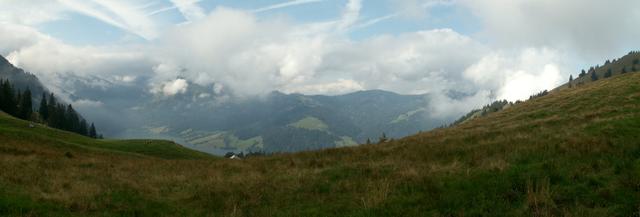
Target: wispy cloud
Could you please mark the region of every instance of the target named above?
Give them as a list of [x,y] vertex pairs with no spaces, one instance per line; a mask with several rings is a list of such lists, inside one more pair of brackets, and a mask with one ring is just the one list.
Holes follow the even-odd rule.
[[432,0],[428,1],[425,1],[412,6],[410,10],[406,8],[399,11],[399,12],[386,15],[367,20],[353,27],[357,29],[361,28],[365,28],[379,23],[391,19],[404,15],[402,14],[411,13],[411,10],[415,10],[425,11],[438,6],[447,6],[454,5],[456,2],[453,0]]
[[291,1],[285,2],[268,6],[261,8],[253,10],[252,12],[257,13],[262,12],[279,9],[293,6],[305,4],[322,2],[326,0],[293,0]]
[[177,9],[177,7],[175,6],[167,6],[169,7],[164,7],[153,11],[147,14],[147,16],[152,16],[168,11]]
[[171,1],[174,5],[181,13],[187,21],[193,21],[201,19],[205,17],[205,13],[203,9],[197,4],[201,0],[171,0]]
[[400,15],[395,13],[393,14],[391,14],[375,18],[368,20],[360,24],[355,26],[355,28],[365,28],[376,24],[396,17]]
[[139,6],[137,7],[128,1],[89,0],[91,1],[81,0],[58,0],[70,9],[77,12],[94,18],[116,27],[137,35],[148,40],[156,38],[158,34],[156,28],[155,24],[144,12]]
[[359,19],[360,15],[360,11],[362,8],[362,0],[349,0],[347,4],[340,23],[338,27],[341,30],[347,30],[355,24]]

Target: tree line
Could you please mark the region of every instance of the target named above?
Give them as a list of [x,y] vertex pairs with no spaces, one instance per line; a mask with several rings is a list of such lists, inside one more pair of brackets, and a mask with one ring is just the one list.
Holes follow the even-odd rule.
[[[621,58],[610,60],[606,60],[603,66],[598,65],[590,67],[587,71],[583,70],[578,74],[578,78],[583,78],[581,77],[589,76],[591,81],[598,81],[601,77],[597,74],[597,70],[604,68],[608,68],[602,75],[603,78],[610,78],[617,72],[613,70],[612,67],[621,67],[617,73],[621,74],[625,74],[629,72],[638,72],[640,64],[640,58],[637,57],[631,60],[630,66],[623,64],[629,64],[629,62],[622,63],[621,66],[615,66],[615,64],[618,64],[623,61],[627,56]],[[571,74],[568,83],[570,88],[574,86],[574,79]],[[632,51],[627,55],[639,55],[640,51]],[[581,84],[581,82],[577,84]]]
[[0,110],[12,116],[25,120],[42,123],[54,128],[76,133],[93,138],[102,138],[102,135],[98,134],[94,123],[89,124],[70,104],[64,104],[57,99],[53,93],[48,96],[44,92],[38,108],[34,112],[33,99],[32,94],[29,88],[23,91],[15,89],[9,80],[0,79]]

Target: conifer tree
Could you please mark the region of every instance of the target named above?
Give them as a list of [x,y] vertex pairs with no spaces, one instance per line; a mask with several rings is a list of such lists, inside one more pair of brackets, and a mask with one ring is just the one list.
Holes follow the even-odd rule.
[[89,131],[89,137],[93,138],[97,138],[96,127],[95,129],[94,123],[91,123],[91,125]]
[[574,76],[570,75],[569,82],[568,84],[570,88],[572,87],[573,77]]
[[595,71],[594,70],[591,74],[591,80],[594,81],[598,80],[598,77]]
[[79,124],[79,134],[86,136],[90,135],[88,133],[88,128],[86,120],[82,119]]
[[47,98],[45,93],[43,91],[42,97],[38,111],[41,119],[41,121],[47,121],[47,120],[49,117],[49,109],[48,107],[46,98]]
[[14,90],[12,86],[8,80],[1,82],[2,84],[0,85],[2,89],[1,89],[3,101],[2,106],[0,109],[9,114],[13,116],[16,116],[17,108],[17,103],[15,98],[15,94]]
[[29,88],[28,87],[22,95],[22,97],[20,101],[20,106],[19,118],[26,120],[30,119],[33,111],[32,100],[31,92]]
[[79,133],[80,133],[79,125],[80,123],[79,117],[77,113],[73,108],[72,105],[69,104],[65,113],[66,115],[66,126],[68,129],[68,131]]
[[5,105],[5,98],[3,88],[4,90],[4,80],[2,79],[0,79],[0,110],[4,111]]
[[60,117],[57,111],[57,101],[53,93],[50,93],[48,101],[48,117],[47,121],[48,125],[55,128],[59,128],[58,121],[59,123],[59,117]]

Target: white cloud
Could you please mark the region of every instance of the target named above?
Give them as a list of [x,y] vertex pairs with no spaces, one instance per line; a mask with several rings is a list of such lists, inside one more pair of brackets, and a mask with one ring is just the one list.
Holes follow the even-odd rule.
[[464,76],[482,89],[496,91],[496,99],[506,99],[511,101],[522,100],[527,98],[535,93],[545,90],[551,90],[566,80],[565,76],[569,70],[565,67],[567,64],[562,61],[565,58],[560,52],[546,48],[538,49],[532,47],[516,53],[510,52],[494,52],[485,56],[479,61],[464,71]]
[[502,0],[459,0],[460,5],[470,9],[479,19],[483,25],[482,35],[497,46],[526,47],[550,47],[571,51],[578,57],[584,57],[599,61],[606,58],[625,53],[630,49],[640,47],[640,29],[636,26],[640,18],[640,1],[634,0],[618,0],[612,1],[590,0],[537,0],[533,1],[517,0],[506,1]]
[[25,25],[35,25],[57,20],[63,19],[65,18],[62,13],[64,9],[57,1],[45,0],[31,0],[27,1],[5,0],[0,0],[0,23],[7,23]]
[[90,109],[98,107],[102,107],[104,104],[104,103],[100,101],[96,101],[84,99],[82,99],[80,100],[75,101],[72,103],[76,108],[81,109]]
[[71,10],[94,18],[137,35],[146,39],[153,39],[157,37],[158,33],[156,23],[148,17],[146,12],[134,4],[141,1],[110,0],[112,1],[100,0],[60,0],[58,1]]
[[326,83],[305,85],[297,87],[293,87],[290,89],[285,90],[285,92],[294,93],[312,94],[319,93],[329,94],[333,95],[349,93],[355,91],[364,90],[363,86],[358,82],[353,80],[347,79],[338,79],[337,81],[333,82]]
[[256,13],[274,10],[284,8],[298,5],[314,3],[322,2],[325,0],[291,0],[293,1],[289,1],[282,3],[271,5],[257,9],[253,10],[254,13]]
[[0,43],[2,43],[2,46],[0,46],[0,54],[6,56],[11,52],[21,49],[21,48],[31,46],[41,41],[47,40],[51,40],[49,37],[41,33],[37,30],[31,27],[9,23],[0,22]]
[[197,5],[200,0],[171,0],[171,1],[174,5],[183,15],[188,21],[194,21],[199,20],[205,17],[205,13],[203,9]]
[[137,78],[136,76],[126,75],[121,75],[123,76],[117,75],[113,77],[116,81],[120,81],[125,83],[129,83],[134,82]]
[[455,4],[455,0],[389,0],[389,4],[393,7],[398,15],[409,18],[424,18],[428,13],[430,8],[441,5],[451,5]]
[[[161,63],[155,71],[159,81],[181,77],[202,85],[217,83],[227,86],[235,93],[241,95],[253,95],[267,93],[273,90],[280,90],[288,92],[297,91],[313,94],[343,93],[350,90],[376,88],[408,93],[439,91],[446,88],[445,84],[456,83],[465,68],[477,61],[486,48],[479,43],[450,29],[441,29],[403,34],[396,36],[380,36],[360,41],[352,41],[339,30],[330,28],[311,34],[306,34],[308,26],[293,25],[277,19],[257,20],[253,14],[226,8],[217,8],[207,17],[199,21],[180,26],[161,39]],[[351,86],[343,91],[339,91],[329,88],[324,88],[323,84],[344,84],[344,80],[353,80],[358,82],[358,87]],[[350,8],[357,12],[359,3],[350,2]],[[168,70],[156,70],[161,68]]]
[[360,11],[362,8],[362,0],[349,0],[344,10],[342,19],[339,24],[338,28],[341,30],[346,30],[358,21],[360,15]]
[[189,85],[187,81],[184,79],[174,79],[176,80],[166,82],[164,83],[152,90],[153,93],[161,93],[165,96],[173,96],[177,94],[185,93],[187,90]]
[[428,107],[430,112],[434,117],[438,117],[444,119],[448,119],[457,118],[465,114],[474,109],[479,108],[489,103],[493,100],[490,91],[485,90],[481,90],[473,95],[465,97],[458,99],[454,99],[449,97],[444,94],[440,93],[430,95],[430,99]]

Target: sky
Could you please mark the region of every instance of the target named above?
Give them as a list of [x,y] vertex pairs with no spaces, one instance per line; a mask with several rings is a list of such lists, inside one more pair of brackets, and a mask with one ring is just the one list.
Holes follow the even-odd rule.
[[[212,96],[223,92],[238,96],[258,96],[275,90],[289,93],[337,95],[361,90],[380,89],[405,94],[430,94],[435,96],[431,110],[445,114],[461,112],[499,99],[516,100],[525,99],[536,92],[554,88],[582,69],[623,55],[640,47],[640,1],[633,0],[302,0],[64,0],[0,0],[0,53],[15,65],[36,74],[46,86],[64,96],[74,94],[74,82],[66,82],[71,78],[98,78],[104,82],[90,84],[105,89],[130,84],[160,97],[170,97],[187,93],[192,85],[211,86]],[[76,104],[101,105],[100,97],[66,98]],[[453,98],[451,92],[462,93]]]

